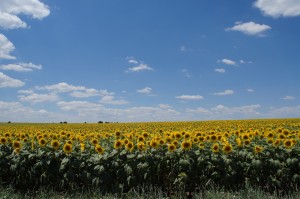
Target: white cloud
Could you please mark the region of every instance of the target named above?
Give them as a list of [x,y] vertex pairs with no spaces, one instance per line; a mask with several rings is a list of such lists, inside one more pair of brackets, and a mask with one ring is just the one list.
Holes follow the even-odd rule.
[[182,69],[181,71],[184,75],[184,76],[188,78],[192,77],[192,76],[187,69]]
[[265,15],[275,17],[290,17],[299,16],[300,14],[300,1],[298,0],[256,0],[258,1],[254,2],[254,6],[260,9]]
[[106,90],[100,90],[92,89],[88,89],[84,88],[86,89],[82,91],[73,91],[70,95],[74,97],[80,98],[84,98],[96,96],[101,96],[112,95],[115,93],[109,92]]
[[148,87],[145,87],[145,88],[137,90],[138,93],[146,94],[150,94],[152,92],[152,88]]
[[48,7],[44,4],[38,0],[21,0],[23,1],[17,0],[1,0],[0,3],[0,27],[7,29],[26,28],[27,24],[18,17],[17,15],[27,15],[32,17],[33,18],[38,19],[42,19],[50,14],[50,11]]
[[218,96],[226,95],[230,95],[234,94],[234,91],[232,90],[224,90],[224,91],[216,93],[213,94],[216,95],[220,95]]
[[216,72],[221,73],[225,73],[225,69],[221,68],[217,68],[213,70]]
[[203,99],[203,96],[199,95],[183,95],[179,96],[176,96],[177,99],[186,100],[199,100]]
[[250,35],[261,35],[266,31],[270,29],[271,29],[271,27],[267,25],[263,24],[258,24],[251,21],[246,23],[236,22],[234,27],[226,28],[227,31],[239,31],[245,34]]
[[0,69],[5,70],[11,70],[19,72],[28,72],[33,70],[34,69],[42,70],[42,66],[41,65],[37,65],[32,63],[19,63],[17,64],[9,64],[0,66]]
[[6,75],[1,72],[0,73],[0,88],[9,87],[21,87],[25,85],[25,83],[17,79],[12,78]]
[[138,66],[132,67],[128,69],[128,70],[132,72],[136,72],[146,70],[152,70],[154,69],[150,67],[146,64],[139,64]]
[[223,105],[218,105],[210,109],[216,114],[224,114],[229,115],[233,114],[238,113],[249,115],[252,114],[257,115],[261,114],[256,110],[262,107],[258,104],[254,104],[256,105],[251,105],[236,107],[227,107]]
[[180,49],[181,52],[186,52],[187,50],[188,49],[184,46],[181,46]]
[[32,90],[19,90],[18,93],[23,94],[29,94],[27,95],[32,94],[35,92]]
[[288,100],[292,100],[297,99],[293,96],[286,96],[281,99]]
[[236,62],[232,60],[228,59],[223,59],[220,61],[219,59],[218,62],[221,62],[227,65],[236,65]]
[[61,92],[61,93],[65,92],[80,91],[80,90],[82,91],[86,90],[86,88],[82,86],[76,86],[70,85],[64,82],[60,82],[62,83],[59,83],[51,85],[41,86],[43,87],[38,86],[34,87],[38,90],[46,90],[56,92]]
[[246,92],[254,92],[255,90],[250,88],[246,90],[248,91]]
[[15,57],[9,54],[15,49],[15,48],[13,44],[2,34],[0,34],[0,60],[3,59],[15,59]]
[[272,108],[266,115],[267,117],[272,118],[294,118],[299,118],[300,116],[300,105],[293,107],[286,107]]
[[114,96],[110,95],[109,95],[102,97],[102,99],[98,102],[105,104],[119,105],[128,104],[129,102],[123,99],[116,100]]
[[170,105],[166,104],[159,104],[159,108],[164,109],[168,109],[172,108]]
[[50,102],[54,102],[59,100],[59,98],[57,94],[55,93],[41,94],[33,93],[29,93],[29,95],[20,95],[18,96],[20,101],[25,102],[29,102],[33,104],[35,103]]
[[129,59],[128,62],[128,63],[133,64],[138,64],[138,61],[133,59]]

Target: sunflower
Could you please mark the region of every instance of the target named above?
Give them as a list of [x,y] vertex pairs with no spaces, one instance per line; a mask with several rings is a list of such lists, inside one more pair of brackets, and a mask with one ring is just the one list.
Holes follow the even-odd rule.
[[94,145],[98,144],[98,140],[96,139],[94,139],[91,141],[93,145]]
[[178,141],[177,140],[173,140],[172,144],[175,144],[173,145],[178,146]]
[[73,152],[72,151],[72,145],[68,143],[66,143],[63,148],[63,151],[68,154],[69,153]]
[[95,147],[95,151],[99,154],[103,154],[104,153],[104,149],[98,144],[96,144]]
[[120,149],[122,146],[123,145],[121,140],[116,140],[114,143],[114,148],[116,149]]
[[168,135],[165,139],[165,140],[167,143],[171,143],[172,142],[172,138],[169,136]]
[[80,143],[80,150],[83,151],[85,150],[85,144],[84,143]]
[[192,142],[188,140],[184,140],[181,144],[181,148],[185,150],[189,150],[192,146]]
[[147,150],[146,149],[146,147],[144,143],[143,142],[139,142],[137,145],[138,149],[141,151]]
[[218,139],[216,135],[211,135],[210,137],[211,141],[215,142],[216,140],[217,142],[217,138]]
[[38,140],[39,145],[42,147],[44,147],[47,143],[45,139],[43,138],[42,138]]
[[280,139],[275,139],[277,140],[274,140],[272,144],[273,144],[274,147],[276,147],[280,145],[281,141]]
[[212,150],[215,154],[216,153],[219,151],[219,145],[220,144],[216,143],[212,146]]
[[261,153],[263,151],[263,147],[259,146],[255,146],[254,148],[254,152],[257,153]]
[[16,149],[20,149],[21,147],[21,143],[19,141],[15,140],[14,142],[13,140],[13,148]]
[[168,147],[168,151],[171,152],[172,152],[176,149],[176,145],[172,144],[169,144]]
[[18,154],[20,153],[20,148],[15,148],[14,151],[17,155]]
[[191,137],[190,133],[185,133],[184,136],[185,139],[189,139]]
[[134,146],[133,142],[128,142],[125,146],[126,150],[131,151],[133,151],[134,147]]
[[56,150],[59,148],[60,144],[58,140],[52,140],[51,143],[52,148]]
[[115,131],[115,135],[118,139],[121,135],[121,132],[117,131],[116,133]]
[[153,148],[158,148],[158,142],[156,140],[152,140],[150,143],[150,146]]
[[6,137],[1,137],[0,139],[0,143],[4,145],[5,145],[7,141]]
[[143,132],[143,134],[142,134],[144,138],[147,138],[149,136],[147,132]]
[[204,142],[205,141],[205,137],[203,136],[199,136],[198,139],[200,142]]
[[200,142],[199,147],[201,150],[204,149],[205,146],[204,143],[201,143]]
[[244,134],[242,137],[243,140],[249,140],[250,137],[249,134]]
[[162,145],[165,143],[163,139],[159,139],[159,144]]
[[289,149],[293,147],[294,145],[294,143],[292,139],[288,139],[284,141],[284,145],[286,149],[287,147]]
[[250,140],[249,139],[245,139],[247,140],[244,140],[244,145],[249,145],[250,144]]
[[139,142],[144,142],[145,139],[144,136],[139,136],[138,139]]
[[223,147],[223,152],[225,152],[227,154],[231,153],[233,148],[232,145],[227,143],[227,145],[226,143]]
[[278,137],[278,139],[284,140],[286,137],[283,133],[280,133]]
[[182,136],[182,134],[178,132],[175,133],[175,138],[178,139],[180,139]]

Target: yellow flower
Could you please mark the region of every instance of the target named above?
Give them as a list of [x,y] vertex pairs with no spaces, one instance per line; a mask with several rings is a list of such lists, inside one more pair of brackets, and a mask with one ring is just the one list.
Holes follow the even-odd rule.
[[145,139],[143,136],[139,136],[138,139],[139,142],[144,142],[144,138]]
[[64,152],[67,153],[67,154],[72,152],[72,145],[68,143],[66,143],[63,148]]
[[6,145],[7,139],[6,141],[6,137],[1,137],[0,139],[0,143],[4,145],[5,143]]
[[199,147],[201,150],[204,149],[205,146],[204,143],[201,142],[199,145]]
[[51,146],[56,150],[59,148],[60,144],[58,140],[52,140],[51,142]]
[[44,147],[46,144],[47,143],[45,139],[43,138],[42,138],[38,140],[39,145],[42,147]]
[[116,149],[120,149],[122,146],[123,145],[121,140],[116,140],[114,143],[114,148]]
[[168,147],[168,151],[172,152],[176,149],[176,145],[173,144],[169,144]]
[[284,146],[289,149],[293,147],[294,145],[294,143],[292,139],[288,139],[284,141]]
[[231,153],[233,148],[231,144],[225,144],[223,147],[223,152],[225,152],[227,154]]
[[133,151],[134,147],[134,144],[133,143],[129,141],[125,146],[126,150],[131,151]]
[[150,143],[150,146],[153,148],[158,148],[158,142],[156,140],[152,140]]
[[104,149],[98,144],[96,144],[95,147],[95,151],[100,154],[103,154],[104,153]]
[[98,144],[98,140],[96,139],[94,139],[91,141],[93,145],[94,145]]
[[247,140],[244,140],[244,145],[249,145],[250,144],[250,140],[249,139],[245,139]]
[[13,140],[13,148],[16,149],[20,149],[21,147],[21,143],[19,141],[15,140],[14,142]]
[[259,146],[255,146],[254,149],[255,153],[261,153],[263,151],[263,147]]
[[141,151],[147,150],[146,149],[145,144],[143,142],[139,142],[137,145],[138,149]]
[[83,151],[85,150],[85,144],[84,143],[80,143],[80,150]]
[[184,140],[181,144],[181,148],[185,150],[189,150],[192,146],[192,145],[191,141],[187,140]]
[[121,135],[121,132],[117,131],[116,133],[115,131],[115,135],[118,139]]
[[216,153],[219,151],[219,145],[220,144],[216,143],[212,146],[212,150],[215,154]]

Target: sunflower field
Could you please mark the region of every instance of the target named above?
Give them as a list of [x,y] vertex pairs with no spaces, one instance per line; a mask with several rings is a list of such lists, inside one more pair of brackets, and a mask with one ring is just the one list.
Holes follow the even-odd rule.
[[114,193],[122,191],[127,191],[134,187],[145,186],[158,187],[166,192],[172,192],[177,190],[190,191],[200,190],[210,185],[214,185],[230,189],[237,189],[251,186],[269,190],[292,190],[300,186],[300,119],[273,119],[269,120],[204,121],[200,122],[123,123],[90,124],[0,124],[0,184],[13,186],[17,189],[36,189],[42,187],[50,187],[56,190],[70,190],[76,188],[97,188],[106,193]]

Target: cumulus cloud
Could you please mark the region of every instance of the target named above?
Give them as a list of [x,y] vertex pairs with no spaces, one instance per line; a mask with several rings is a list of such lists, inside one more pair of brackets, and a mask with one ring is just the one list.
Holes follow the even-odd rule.
[[138,93],[146,94],[150,94],[152,92],[152,88],[148,87],[145,87],[145,88],[137,90]]
[[[20,95],[18,96],[20,101],[25,102],[29,102],[33,104],[37,103],[50,102],[54,102],[59,100],[59,98],[57,94],[55,93],[42,94],[32,93],[28,92],[28,95]],[[22,94],[22,91],[18,92],[20,93],[21,92]]]
[[204,99],[203,96],[199,95],[183,95],[179,96],[176,96],[177,99],[184,100],[200,100]]
[[286,96],[281,99],[288,100],[292,100],[297,99],[293,96]]
[[226,28],[226,31],[239,31],[245,34],[250,35],[263,35],[264,32],[270,29],[271,29],[271,27],[267,25],[263,24],[258,24],[252,21],[244,23],[238,22],[237,21],[233,27]]
[[300,14],[300,1],[298,0],[258,0],[254,2],[254,6],[261,10],[262,11],[264,15],[270,16],[275,18],[278,17],[290,17],[299,16]]
[[115,93],[109,92],[106,90],[102,90],[90,89],[83,87],[85,88],[82,92],[81,90],[79,91],[74,91],[71,93],[70,94],[71,96],[79,98],[84,98],[96,96],[101,96],[112,95]]
[[225,73],[225,69],[221,68],[217,68],[213,70],[216,72],[221,73]]
[[227,95],[231,95],[235,93],[233,92],[235,91],[231,90],[227,89],[229,90],[225,90],[221,92],[215,93],[213,94],[216,95],[220,95],[218,96]]
[[62,83],[59,83],[51,85],[41,86],[43,87],[38,86],[34,87],[38,90],[44,90],[56,92],[62,93],[65,92],[69,92],[81,90],[85,90],[87,89],[83,86],[75,86],[68,84],[64,82],[60,82]]
[[187,50],[188,49],[184,46],[181,46],[180,49],[181,52],[186,52]]
[[10,54],[15,48],[13,44],[14,43],[12,43],[2,34],[0,34],[0,60],[3,59],[15,59],[15,57]]
[[23,82],[20,80],[12,78],[6,75],[1,72],[0,73],[0,88],[9,87],[21,87],[25,85],[25,82]]
[[225,64],[228,65],[234,65],[232,66],[236,65],[236,62],[232,60],[224,58],[225,59],[219,60],[217,61],[223,63]]
[[27,24],[18,17],[18,15],[27,15],[32,17],[33,18],[38,19],[42,19],[50,14],[50,11],[48,7],[44,4],[38,0],[21,0],[23,1],[17,0],[1,0],[0,3],[0,27],[7,29],[26,28]]
[[166,104],[159,104],[159,108],[164,109],[168,109],[172,108],[170,105]]
[[119,105],[128,104],[129,102],[123,99],[118,99],[116,100],[114,96],[110,95],[109,95],[102,97],[102,99],[98,102],[105,104]]
[[132,72],[137,72],[147,70],[152,70],[154,69],[150,67],[146,64],[141,64],[143,63],[140,64],[137,66],[129,68],[128,70]]
[[33,70],[34,69],[42,70],[42,66],[41,65],[37,65],[32,63],[18,63],[16,64],[9,64],[0,66],[0,69],[5,70],[11,70],[19,72],[29,72]]
[[246,92],[254,92],[255,90],[250,88],[246,90],[248,91]]

